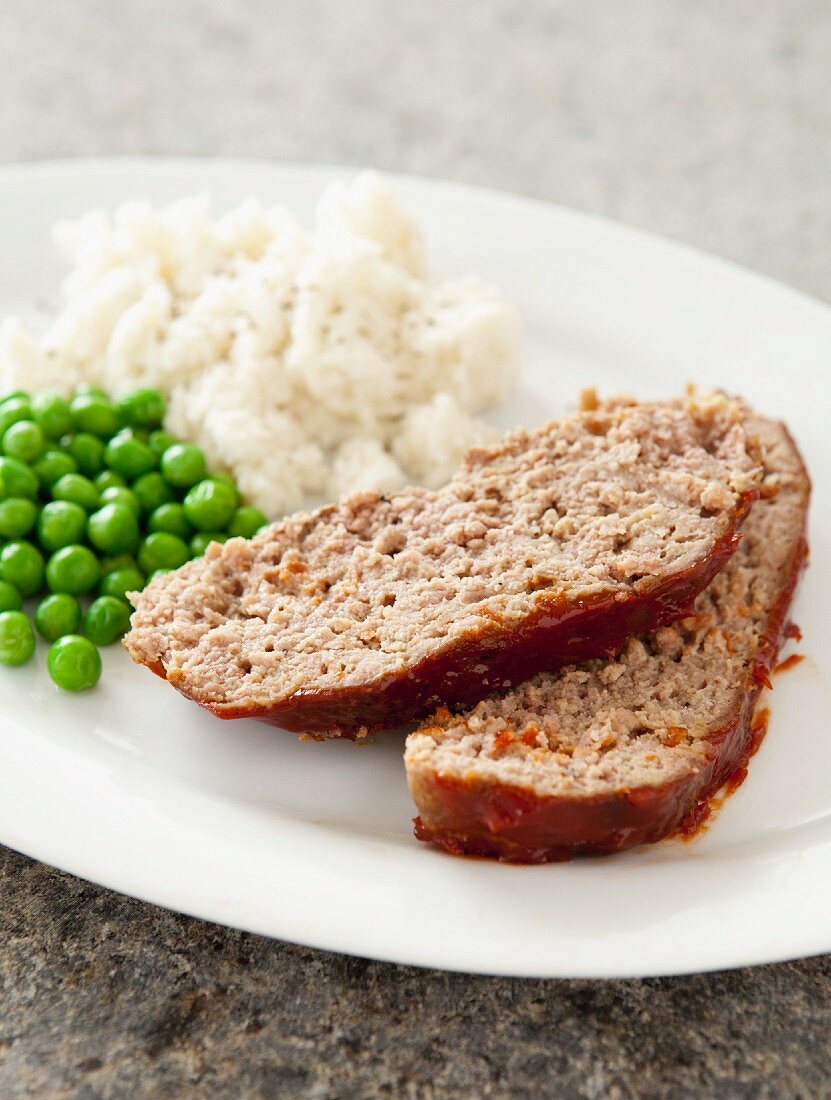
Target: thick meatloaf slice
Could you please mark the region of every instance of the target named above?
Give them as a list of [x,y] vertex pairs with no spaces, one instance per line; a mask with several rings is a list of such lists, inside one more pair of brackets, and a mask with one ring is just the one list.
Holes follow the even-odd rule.
[[613,852],[667,835],[725,782],[750,754],[752,718],[759,691],[767,681],[787,626],[788,610],[806,551],[804,535],[810,487],[799,453],[782,425],[766,420],[754,426],[766,450],[763,494],[745,522],[741,547],[696,603],[695,615],[628,642],[619,656],[542,674],[457,716],[445,709],[408,738],[405,757],[409,787],[420,814],[415,835],[455,853],[490,855],[513,861],[536,862],[565,858],[577,852]]
[[513,433],[498,447],[469,451],[458,475],[442,490],[406,489],[390,497],[364,492],[313,513],[291,516],[249,541],[234,539],[152,583],[137,596],[126,647],[134,659],[161,673],[184,694],[224,718],[251,716],[315,735],[354,736],[426,715],[440,703],[470,704],[539,670],[614,651],[629,636],[680,616],[734,551],[739,525],[755,496],[761,474],[737,404],[717,396],[697,401],[650,404],[616,403],[583,412],[538,430]]

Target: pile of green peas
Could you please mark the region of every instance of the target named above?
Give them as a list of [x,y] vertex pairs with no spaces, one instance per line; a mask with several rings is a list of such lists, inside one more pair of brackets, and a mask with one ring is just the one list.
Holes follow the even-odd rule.
[[126,593],[142,589],[152,578],[203,554],[209,543],[233,536],[252,537],[267,521],[261,510],[243,504],[232,480],[224,474],[209,474],[203,452],[191,443],[179,441],[161,428],[166,410],[165,395],[154,389],[138,389],[114,401],[98,386],[83,383],[68,399],[50,392],[15,392],[0,398],[0,664],[22,665],[35,654],[35,633],[23,607],[24,599],[38,600],[33,612],[34,628],[51,645],[47,660],[48,673],[57,685],[67,691],[84,691],[99,682],[102,664],[97,647],[111,644],[127,633],[131,608]]

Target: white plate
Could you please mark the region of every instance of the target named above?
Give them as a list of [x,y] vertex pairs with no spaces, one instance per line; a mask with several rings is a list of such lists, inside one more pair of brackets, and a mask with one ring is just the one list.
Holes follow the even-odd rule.
[[[831,949],[831,739],[828,734],[829,589],[831,422],[831,310],[779,285],[683,247],[567,210],[459,186],[404,178],[395,181],[402,197],[424,219],[441,274],[475,271],[495,281],[522,312],[528,332],[529,363],[520,396],[498,420],[534,424],[563,409],[585,385],[646,395],[677,393],[687,381],[739,390],[764,411],[786,417],[805,453],[815,480],[812,531],[813,562],[795,608],[807,660],[777,678],[769,733],[745,781],[707,832],[690,843],[668,842],[615,857],[528,869],[450,858],[414,841],[398,737],[369,746],[309,743],[254,722],[223,723],[198,710],[119,652],[106,652],[102,687],[84,698],[61,696],[45,676],[43,654],[27,668],[0,675],[0,840],[16,849],[107,886],[197,916],[314,946],[405,963],[508,975],[609,977],[666,974],[784,959]],[[251,193],[290,204],[305,218],[335,170],[248,162],[130,160],[10,168],[0,172],[0,313],[36,313],[44,299],[54,301],[60,270],[48,236],[53,220],[137,196],[162,202],[208,188],[221,208]]]

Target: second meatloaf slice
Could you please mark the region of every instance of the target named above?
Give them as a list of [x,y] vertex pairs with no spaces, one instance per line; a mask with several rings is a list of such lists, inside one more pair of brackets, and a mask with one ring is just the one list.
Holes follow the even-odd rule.
[[752,507],[738,552],[697,601],[695,615],[628,642],[618,656],[538,675],[523,685],[485,700],[466,713],[452,714],[446,708],[408,738],[405,760],[409,785],[420,814],[416,835],[455,853],[497,856],[509,861],[540,862],[583,852],[613,852],[665,836],[696,810],[746,760],[755,740],[752,724],[755,702],[771,671],[788,625],[789,606],[804,559],[809,480],[798,452],[783,425],[761,420],[757,427],[766,452],[763,498]]
[[390,497],[361,493],[312,514],[298,514],[275,524],[251,541],[235,539],[152,583],[135,598],[136,609],[125,645],[135,660],[163,675],[184,694],[224,718],[251,716],[316,736],[354,736],[421,717],[438,704],[467,705],[544,669],[615,651],[630,636],[679,617],[725,563],[738,543],[737,529],[756,494],[760,474],[738,405],[719,396],[704,400],[648,404],[610,403],[531,431],[514,432],[498,447],[469,451],[458,474],[441,490],[406,489]]

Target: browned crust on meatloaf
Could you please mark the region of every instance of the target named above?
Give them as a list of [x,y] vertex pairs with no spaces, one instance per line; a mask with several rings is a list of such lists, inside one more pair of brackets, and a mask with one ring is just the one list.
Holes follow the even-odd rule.
[[[715,583],[722,597],[740,599],[739,573],[755,560],[762,566],[772,510],[779,510],[788,530],[788,542],[776,567],[775,594],[766,608],[747,608],[747,614],[759,616],[755,645],[744,655],[741,680],[732,698],[679,769],[676,760],[667,762],[668,780],[662,781],[661,764],[650,780],[632,785],[611,780],[585,784],[585,791],[564,782],[562,793],[552,790],[551,772],[567,770],[569,762],[538,750],[539,736],[530,723],[500,725],[497,716],[478,721],[444,712],[409,737],[406,755],[409,787],[421,815],[416,820],[416,836],[454,854],[489,856],[507,861],[534,863],[565,859],[581,853],[612,853],[669,835],[700,808],[747,760],[755,747],[753,716],[761,688],[767,685],[788,627],[788,612],[807,551],[805,535],[810,484],[800,453],[784,427],[767,422],[762,433],[779,432],[779,458],[784,454],[793,475],[775,486],[779,493],[756,505],[746,524],[748,542],[756,535],[755,558],[749,558],[750,548],[740,549]],[[475,758],[464,766],[440,767],[436,745],[455,737],[457,750],[476,728],[488,730],[489,758],[484,769]],[[725,624],[711,623],[714,596],[706,591],[697,602],[698,618],[674,627],[699,640],[712,629],[714,654],[723,642],[737,644],[737,637]],[[585,665],[585,676],[608,683],[593,702],[611,713],[622,672],[623,657],[604,669],[601,661]],[[500,738],[536,772],[537,782],[520,781],[516,776],[500,778],[492,757],[499,752]],[[670,726],[663,739],[673,756],[684,753],[686,730]],[[674,643],[672,637],[650,639],[657,676],[672,675],[656,656]],[[536,678],[543,691],[579,670],[565,670]],[[510,713],[513,693],[509,691],[492,711]],[[675,656],[682,680],[687,651]],[[769,482],[779,474],[775,465],[767,469]],[[642,752],[656,754],[650,739]],[[524,768],[521,758],[514,768]]]
[[354,737],[421,717],[440,702],[463,706],[543,669],[615,651],[630,636],[682,616],[736,548],[738,528],[758,490],[759,472],[739,407],[720,396],[695,401],[639,405],[614,402],[538,430],[510,435],[499,448],[472,450],[456,478],[443,491],[405,490],[389,499],[363,493],[314,514],[289,517],[249,543],[237,540],[210,548],[206,557],[154,582],[137,597],[132,631],[124,642],[133,658],[162,674],[182,693],[223,718],[252,717],[313,735]]

